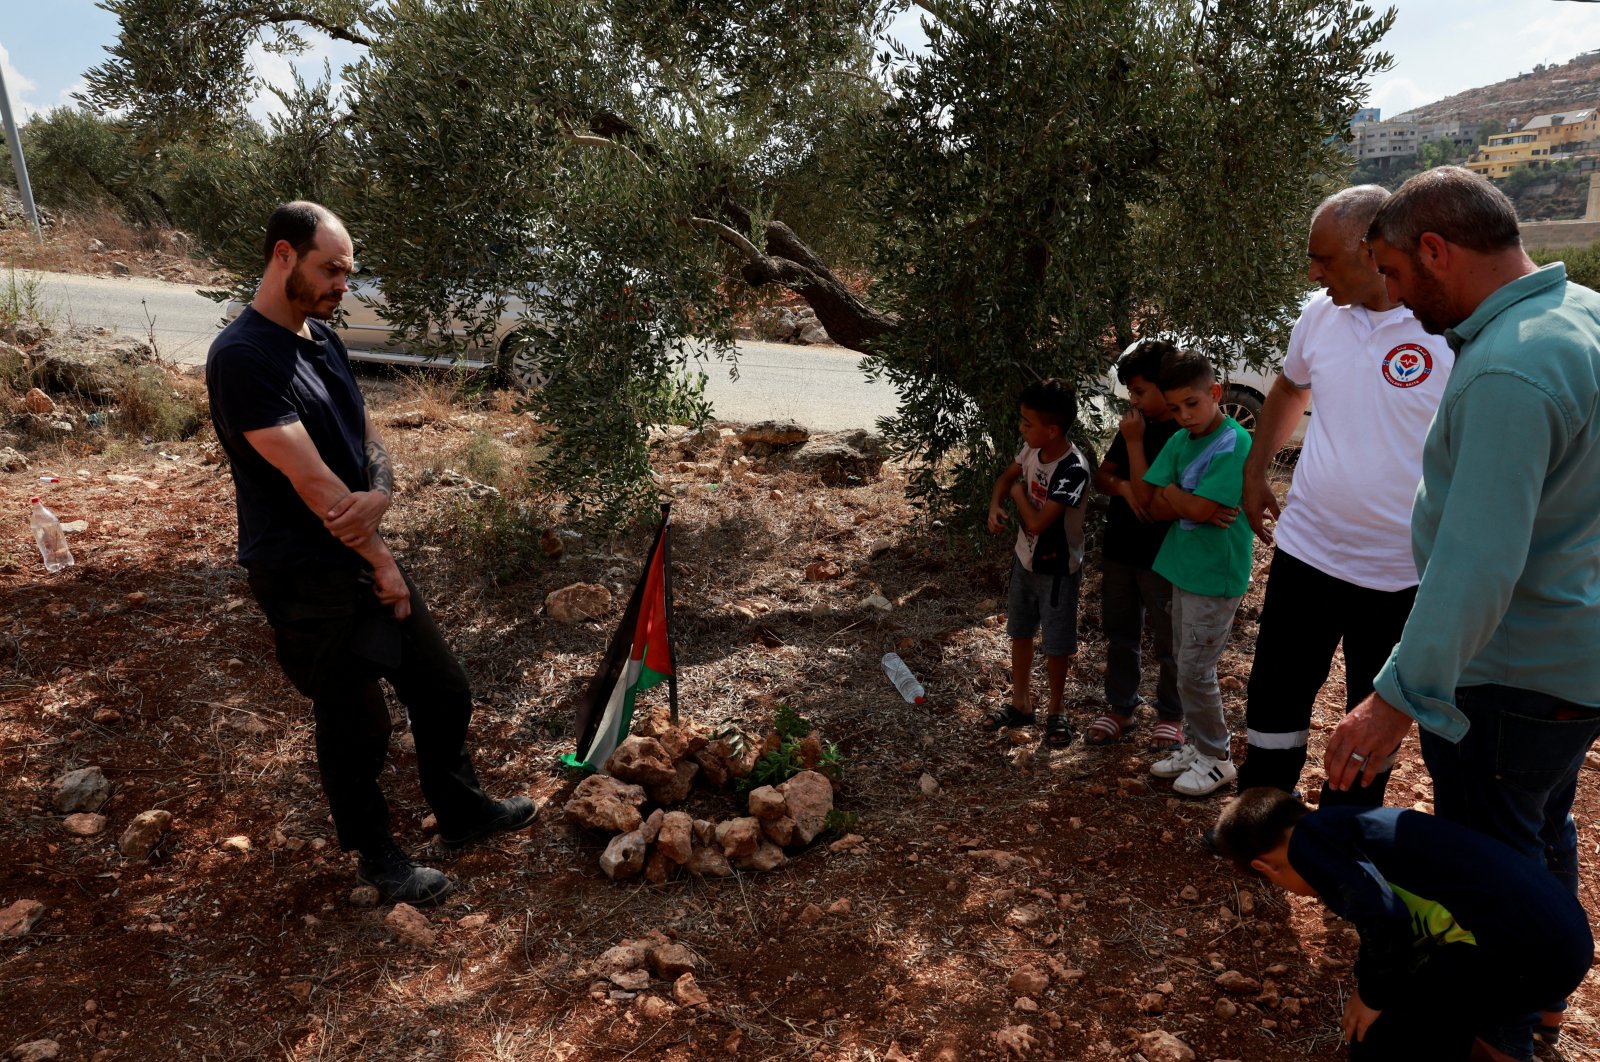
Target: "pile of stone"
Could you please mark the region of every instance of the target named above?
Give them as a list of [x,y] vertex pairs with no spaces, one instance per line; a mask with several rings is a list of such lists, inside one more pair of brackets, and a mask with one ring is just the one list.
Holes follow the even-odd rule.
[[[636,1006],[642,1016],[658,1020],[669,1020],[679,1008],[699,1008],[708,1005],[708,997],[696,982],[695,973],[701,966],[700,957],[686,945],[673,941],[659,931],[653,931],[642,938],[623,940],[600,955],[585,972],[595,980],[590,995],[617,1000],[640,998]],[[643,995],[653,982],[671,985],[671,1002],[659,995]]]
[[833,341],[819,321],[815,310],[808,306],[794,307],[769,307],[758,311],[751,325],[740,329],[738,339],[764,339],[769,341],[812,345],[832,344]]
[[[66,772],[57,779],[53,803],[57,811],[63,815],[62,827],[67,833],[80,838],[94,838],[110,825],[107,816],[99,813],[111,794],[111,787],[101,768],[92,766]],[[156,854],[173,823],[173,815],[165,809],[149,809],[138,814],[127,824],[118,840],[118,849],[129,860],[146,861]]]
[[[833,803],[833,782],[817,769],[804,770],[779,785],[757,787],[749,791],[744,814],[719,820],[695,816],[676,807],[688,799],[697,785],[723,795],[750,773],[762,755],[779,747],[775,730],[759,743],[734,732],[712,738],[692,726],[675,726],[647,716],[640,719],[635,733],[620,744],[605,765],[605,773],[588,776],[577,787],[564,808],[566,817],[581,827],[613,835],[599,859],[602,871],[615,881],[639,876],[656,885],[684,872],[704,876],[726,877],[738,870],[769,871],[786,863],[789,851],[809,844],[824,831]],[[813,769],[821,758],[821,741],[814,732],[802,744],[802,760]]]

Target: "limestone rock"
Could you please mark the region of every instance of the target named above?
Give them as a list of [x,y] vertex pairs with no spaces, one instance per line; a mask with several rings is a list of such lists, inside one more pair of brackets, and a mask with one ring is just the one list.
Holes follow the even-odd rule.
[[936,778],[928,773],[924,772],[919,779],[919,789],[922,795],[929,798],[933,797],[939,794],[940,790],[940,784]]
[[763,838],[756,849],[752,854],[734,859],[734,864],[741,869],[762,872],[773,870],[787,862],[787,857],[782,848]]
[[759,821],[751,816],[727,820],[716,826],[716,839],[724,854],[731,859],[743,858],[754,854],[761,840]]
[[107,820],[105,816],[97,814],[80,812],[69,815],[63,820],[63,828],[71,835],[81,837],[91,837],[103,832],[107,824]]
[[884,613],[893,611],[893,604],[883,595],[875,593],[864,597],[859,604],[859,608]]
[[163,836],[171,826],[174,816],[163,808],[140,812],[124,831],[118,842],[119,849],[128,859],[147,860],[158,846]]
[[625,991],[638,992],[645,990],[650,985],[650,976],[647,970],[641,969],[631,969],[624,971],[618,971],[607,976],[610,982],[618,988]]
[[0,940],[18,939],[28,934],[45,915],[46,909],[43,903],[30,899],[21,899],[0,910]]
[[639,829],[641,839],[647,844],[652,844],[656,841],[665,818],[665,812],[658,808],[652,812]]
[[13,1062],[51,1062],[59,1057],[60,1047],[59,1042],[48,1039],[40,1039],[19,1044],[11,1048],[6,1057]]
[[713,845],[715,838],[715,823],[705,819],[694,819],[692,826],[694,845],[702,847]]
[[805,569],[805,579],[810,582],[822,582],[837,579],[843,573],[838,564],[828,561],[819,561],[809,564]]
[[1159,992],[1149,992],[1142,995],[1139,1000],[1137,1006],[1140,1013],[1147,1015],[1160,1015],[1166,1008],[1166,997]]
[[1254,993],[1260,990],[1260,985],[1258,981],[1236,970],[1229,969],[1218,975],[1215,981],[1216,986],[1222,990],[1231,994],[1245,994]]
[[685,1007],[694,1007],[707,1005],[709,1001],[705,992],[698,985],[692,973],[685,972],[675,980],[672,991],[674,999],[678,1005]]
[[56,410],[56,404],[45,392],[35,386],[29,390],[23,400],[24,407],[28,412],[41,415],[53,414]]
[[629,832],[640,828],[643,820],[638,808],[645,802],[645,792],[642,787],[625,783],[606,775],[590,775],[580,782],[565,806],[564,813],[568,819],[584,827],[609,832]]
[[1021,1058],[1033,1056],[1038,1045],[1033,1028],[1026,1024],[1001,1028],[994,1035],[994,1040],[1006,1055]]
[[375,907],[379,904],[381,897],[377,887],[369,885],[358,885],[352,889],[348,896],[348,900],[352,906],[359,908],[370,908]]
[[608,949],[594,962],[593,972],[599,975],[606,976],[616,973],[642,968],[647,963],[649,946],[647,941],[627,939]]
[[661,743],[653,738],[630,736],[618,745],[605,764],[606,772],[623,781],[647,786],[662,785],[674,781],[676,774],[673,760]]
[[545,597],[546,610],[553,619],[565,623],[578,623],[604,616],[610,610],[612,603],[612,592],[604,585],[588,583],[576,583],[552,592]]
[[1142,1034],[1139,1038],[1139,1049],[1150,1062],[1195,1062],[1196,1054],[1190,1046],[1171,1033],[1164,1030],[1155,1030]]
[[721,877],[730,877],[734,872],[732,866],[725,855],[715,847],[696,847],[692,851],[686,868],[692,873],[700,876]]
[[762,786],[750,791],[748,802],[749,814],[761,820],[779,819],[788,813],[784,796],[771,786]]
[[680,759],[675,763],[673,779],[664,784],[654,784],[647,787],[652,800],[659,804],[668,806],[680,803],[687,798],[693,787],[694,781],[701,769],[699,764],[689,759]]
[[630,878],[640,873],[644,866],[648,845],[639,829],[613,837],[600,857],[600,867],[607,877],[613,880]]
[[827,777],[815,771],[802,771],[777,788],[783,794],[789,815],[795,822],[795,844],[808,844],[824,830],[827,815],[833,808],[833,788]]
[[669,981],[674,981],[681,976],[692,972],[700,966],[699,957],[685,945],[674,942],[655,943],[648,951],[647,960],[651,972],[658,978]]
[[399,942],[409,947],[423,949],[432,948],[436,941],[436,932],[425,916],[415,908],[408,904],[398,902],[385,918],[385,925]]
[[1039,997],[1049,985],[1049,975],[1035,966],[1021,966],[1013,972],[1007,984],[1009,991],[1015,996]]
[[646,995],[640,997],[635,1007],[640,1017],[646,1020],[657,1022],[670,1021],[676,1013],[677,1007],[672,1003],[658,996],[652,995]]
[[53,805],[60,813],[97,812],[109,796],[111,788],[100,767],[92,766],[67,772],[57,779]]
[[29,462],[25,456],[10,446],[0,448],[0,470],[9,473],[29,470]]
[[746,447],[764,446],[771,447],[792,446],[808,442],[811,433],[796,422],[764,421],[750,426],[736,434],[740,444]]
[[657,850],[679,866],[688,863],[692,848],[692,820],[688,813],[681,811],[671,811],[664,816],[657,840]]
[[679,869],[679,864],[672,859],[658,847],[652,847],[649,852],[644,865],[643,876],[646,882],[653,885],[662,885]]
[[788,463],[794,470],[816,475],[826,484],[832,486],[847,486],[876,479],[890,451],[880,437],[865,430],[817,437],[789,456]]
[[763,835],[769,840],[780,847],[786,847],[795,843],[795,820],[786,815],[778,819],[762,820],[761,825]]

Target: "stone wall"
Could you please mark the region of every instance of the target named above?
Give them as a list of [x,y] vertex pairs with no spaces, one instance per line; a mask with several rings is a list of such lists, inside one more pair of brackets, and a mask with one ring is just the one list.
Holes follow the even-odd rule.
[[1582,247],[1600,241],[1600,220],[1573,220],[1569,221],[1523,222],[1520,227],[1524,245],[1531,249],[1541,249],[1563,247]]

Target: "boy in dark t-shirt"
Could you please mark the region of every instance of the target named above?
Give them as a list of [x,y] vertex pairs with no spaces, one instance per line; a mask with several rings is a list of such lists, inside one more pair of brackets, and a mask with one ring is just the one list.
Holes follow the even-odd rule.
[[1118,380],[1127,388],[1132,408],[1123,416],[1118,433],[1094,477],[1095,488],[1110,498],[1102,555],[1102,625],[1108,640],[1105,694],[1110,710],[1093,721],[1084,732],[1086,745],[1110,745],[1131,734],[1135,710],[1140,703],[1141,643],[1147,620],[1151,628],[1159,669],[1155,708],[1158,719],[1147,746],[1151,752],[1168,753],[1184,745],[1184,734],[1170,619],[1171,584],[1152,569],[1171,521],[1156,520],[1138,500],[1135,486],[1179,427],[1157,383],[1163,359],[1178,352],[1173,343],[1146,339],[1130,347],[1115,366]]
[[1532,1057],[1530,1013],[1551,999],[1564,997],[1581,983],[1592,961],[1593,941],[1585,912],[1571,893],[1542,864],[1478,832],[1446,820],[1409,810],[1334,805],[1311,812],[1297,798],[1274,787],[1248,789],[1223,810],[1215,830],[1216,846],[1239,866],[1295,894],[1318,897],[1331,911],[1355,924],[1361,939],[1355,970],[1357,990],[1347,1003],[1343,1024],[1353,1060],[1467,1060],[1480,1033],[1503,1037],[1509,1024],[1522,1023],[1519,1042],[1486,1045],[1520,1060]]

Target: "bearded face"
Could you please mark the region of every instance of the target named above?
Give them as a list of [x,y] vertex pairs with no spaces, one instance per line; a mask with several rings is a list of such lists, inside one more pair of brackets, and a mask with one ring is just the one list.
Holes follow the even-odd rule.
[[285,280],[285,296],[290,305],[306,316],[322,320],[331,319],[337,309],[342,297],[341,283],[319,280],[313,271],[306,268],[307,263],[301,258]]

